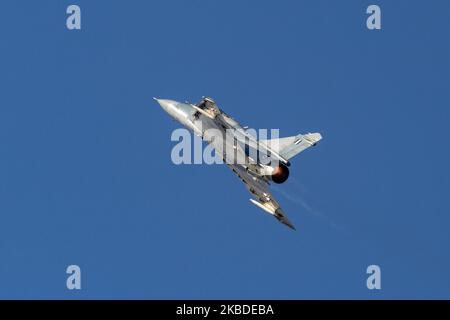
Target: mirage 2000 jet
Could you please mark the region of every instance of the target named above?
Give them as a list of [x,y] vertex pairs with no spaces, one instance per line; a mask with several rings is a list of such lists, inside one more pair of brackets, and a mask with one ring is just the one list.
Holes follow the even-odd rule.
[[[221,110],[211,98],[205,97],[197,104],[185,103],[164,99],[155,99],[167,113],[212,146],[214,150],[243,182],[254,198],[249,200],[255,205],[269,213],[282,223],[295,230],[293,224],[289,221],[277,202],[269,191],[269,183],[273,182],[278,184],[286,181],[289,175],[290,159],[307,148],[316,144],[322,137],[320,133],[301,134],[283,138],[262,140],[257,138],[254,134],[250,134],[248,129],[243,127],[232,118]],[[233,152],[233,157],[228,156]],[[232,139],[227,138],[232,135]]]

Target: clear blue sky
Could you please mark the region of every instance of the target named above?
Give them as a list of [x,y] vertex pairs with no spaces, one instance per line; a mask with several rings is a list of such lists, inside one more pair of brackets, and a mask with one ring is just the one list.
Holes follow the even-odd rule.
[[[386,298],[450,298],[450,1],[197,1],[12,1],[1,3],[0,31],[0,298]],[[290,179],[273,192],[298,230],[291,231],[250,203],[244,185],[224,166],[174,166],[170,159],[170,134],[177,126],[151,98],[156,97],[196,101],[203,95],[212,96],[224,110],[245,125],[257,128],[280,128],[282,136],[320,130],[325,140],[293,159]],[[82,10],[82,31],[68,31],[65,26],[66,7],[75,2]],[[369,291],[366,287],[366,266],[377,263],[382,269],[382,291]],[[382,11],[382,31],[369,31],[365,25],[367,5],[379,4]],[[66,266],[77,263],[82,269],[82,291],[66,290]]]

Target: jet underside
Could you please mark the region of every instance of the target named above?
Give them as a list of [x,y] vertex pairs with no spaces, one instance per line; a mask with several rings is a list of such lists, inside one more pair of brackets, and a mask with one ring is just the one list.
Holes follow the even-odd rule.
[[[309,147],[314,145],[322,138],[319,133],[309,134],[277,139],[273,141],[259,141],[248,133],[241,125],[218,108],[214,101],[209,98],[205,98],[198,104],[182,103],[171,100],[156,99],[163,109],[179,122],[199,136],[213,147],[217,155],[221,156],[225,163],[241,180],[252,195],[251,202],[273,216],[282,223],[295,230],[293,225],[287,218],[278,203],[270,192],[269,187],[270,182],[281,183],[285,181],[289,174],[288,166],[290,165],[289,159]],[[247,152],[249,147],[264,151],[271,156],[271,163],[260,163],[259,157],[250,157]]]

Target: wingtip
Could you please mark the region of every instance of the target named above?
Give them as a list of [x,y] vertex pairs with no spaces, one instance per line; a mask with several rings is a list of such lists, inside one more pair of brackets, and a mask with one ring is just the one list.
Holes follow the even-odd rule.
[[290,223],[283,223],[291,229],[295,231],[296,231],[296,230],[295,226]]
[[289,219],[283,214],[280,208],[278,208],[275,213],[274,215],[276,219],[280,222],[293,230],[297,230],[296,229]]

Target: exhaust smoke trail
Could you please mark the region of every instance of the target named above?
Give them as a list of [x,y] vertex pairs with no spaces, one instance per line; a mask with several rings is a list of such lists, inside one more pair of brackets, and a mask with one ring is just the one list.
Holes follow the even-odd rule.
[[274,186],[273,190],[277,192],[293,203],[301,206],[305,211],[314,216],[317,217],[326,222],[333,228],[338,228],[338,225],[320,211],[311,206],[300,194],[303,193],[300,189],[306,190],[302,185],[298,185],[295,180],[291,181],[294,182],[296,191],[298,191],[294,194],[289,192],[283,189],[279,186]]

